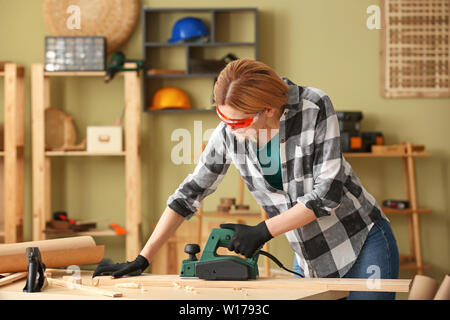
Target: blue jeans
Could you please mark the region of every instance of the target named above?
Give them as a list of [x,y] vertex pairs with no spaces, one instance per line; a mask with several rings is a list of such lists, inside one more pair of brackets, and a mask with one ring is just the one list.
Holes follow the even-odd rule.
[[[376,279],[398,279],[399,271],[399,254],[396,240],[393,233],[389,221],[382,219],[375,223],[371,229],[356,261],[347,273],[342,278],[350,278],[370,279],[368,284],[376,286]],[[351,300],[395,300],[395,292],[359,291],[351,291],[346,299]],[[295,258],[294,259],[294,271],[303,274]]]

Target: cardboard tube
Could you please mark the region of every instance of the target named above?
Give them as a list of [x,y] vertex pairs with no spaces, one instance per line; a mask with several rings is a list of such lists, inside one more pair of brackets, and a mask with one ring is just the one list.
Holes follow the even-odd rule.
[[441,284],[434,298],[434,300],[450,300],[450,274],[447,274]]
[[100,262],[104,254],[104,246],[96,246],[94,239],[89,236],[83,236],[81,237],[75,237],[47,240],[26,242],[11,244],[4,244],[0,245],[0,273],[7,272],[14,272],[27,271],[28,267],[25,253],[27,247],[38,247],[41,253],[42,260],[47,268],[54,268],[75,265],[91,264]]
[[438,289],[438,284],[436,280],[427,276],[421,275],[416,275],[412,284],[408,300],[432,300],[436,293]]
[[0,256],[10,255],[22,253],[25,253],[27,247],[39,247],[40,252],[44,251],[57,250],[71,248],[77,248],[94,246],[96,245],[94,239],[90,236],[81,236],[79,237],[61,238],[57,239],[45,240],[38,241],[22,242],[10,244],[0,244]]

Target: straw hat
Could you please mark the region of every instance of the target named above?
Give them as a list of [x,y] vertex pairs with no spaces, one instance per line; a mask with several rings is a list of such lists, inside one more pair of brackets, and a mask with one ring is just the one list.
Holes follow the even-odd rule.
[[43,8],[43,16],[48,30],[52,36],[106,36],[107,52],[113,52],[123,44],[130,36],[137,22],[139,11],[139,4],[138,0],[43,0],[42,4]]

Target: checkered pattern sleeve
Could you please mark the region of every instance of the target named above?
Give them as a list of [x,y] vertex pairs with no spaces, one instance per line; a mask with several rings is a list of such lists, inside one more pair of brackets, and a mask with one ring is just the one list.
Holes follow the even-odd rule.
[[207,196],[213,193],[223,179],[229,167],[231,160],[228,154],[225,139],[225,125],[221,122],[216,128],[212,134],[204,150],[201,155],[193,173],[189,174],[179,186],[175,192],[167,199],[167,205],[179,214],[187,219],[191,218],[201,206],[201,201]]
[[322,92],[320,100],[316,102],[320,109],[317,115],[316,123],[314,133],[313,158],[313,172],[314,182],[313,189],[302,196],[297,198],[297,202],[300,202],[313,211],[317,217],[327,216],[340,205],[343,195],[343,183],[345,180],[344,166],[342,164],[342,154],[341,149],[339,124],[335,110],[329,97]]

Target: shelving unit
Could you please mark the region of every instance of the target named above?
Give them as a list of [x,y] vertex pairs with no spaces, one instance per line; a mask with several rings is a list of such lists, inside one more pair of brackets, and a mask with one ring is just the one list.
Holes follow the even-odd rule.
[[5,63],[4,69],[0,69],[0,75],[4,80],[4,150],[0,152],[0,156],[4,163],[4,172],[3,177],[4,191],[2,195],[4,206],[2,209],[4,216],[4,225],[0,227],[0,238],[6,243],[13,243],[23,241],[23,224],[24,202],[24,114],[25,92],[25,71],[23,66],[12,63]]
[[[32,171],[33,183],[33,240],[40,240],[48,238],[45,232],[46,224],[51,218],[51,159],[55,157],[94,156],[111,157],[124,157],[125,162],[126,236],[126,259],[133,260],[139,253],[142,247],[141,212],[141,157],[140,153],[141,93],[141,80],[138,72],[123,72],[116,74],[124,77],[125,103],[125,120],[124,137],[125,151],[113,153],[98,153],[83,151],[45,151],[45,110],[50,107],[50,81],[52,77],[98,77],[102,80],[106,72],[45,72],[43,64],[33,64],[31,72],[32,100],[32,143],[33,149],[32,153],[33,159]],[[75,233],[69,235],[116,236],[114,232],[107,230],[95,230],[87,232]],[[125,68],[135,68],[135,64],[127,63]]]
[[344,153],[344,158],[401,158],[402,162],[405,193],[405,199],[410,202],[410,208],[401,210],[382,207],[384,213],[395,215],[406,215],[408,223],[409,243],[409,247],[410,251],[409,255],[403,254],[400,255],[400,268],[406,270],[414,270],[417,274],[422,275],[424,270],[430,267],[423,262],[420,237],[419,214],[426,214],[432,211],[426,208],[419,208],[417,200],[416,178],[415,175],[414,158],[428,157],[432,155],[427,152],[412,152],[413,148],[411,142],[406,142],[405,146],[406,153],[387,153],[383,154],[369,153]]
[[[166,81],[177,79],[210,78],[215,80],[220,73],[193,73],[189,64],[190,58],[201,59],[219,59],[226,55],[226,50],[232,49],[239,58],[247,58],[258,59],[258,12],[257,8],[160,8],[144,8],[142,10],[143,50],[143,58],[145,62],[145,70],[143,78],[143,103],[144,111],[152,113],[173,112],[216,112],[211,107],[211,103],[198,103],[203,106],[187,110],[168,109],[164,110],[148,110],[147,106],[151,105],[153,94],[160,88],[166,85]],[[171,43],[166,42],[171,36],[171,29],[177,20],[187,16],[194,16],[200,18],[209,27],[210,35],[208,42],[201,43],[197,42]],[[161,74],[148,74],[147,70],[152,69],[184,70],[182,74],[165,73]],[[188,95],[193,91],[185,90]]]

